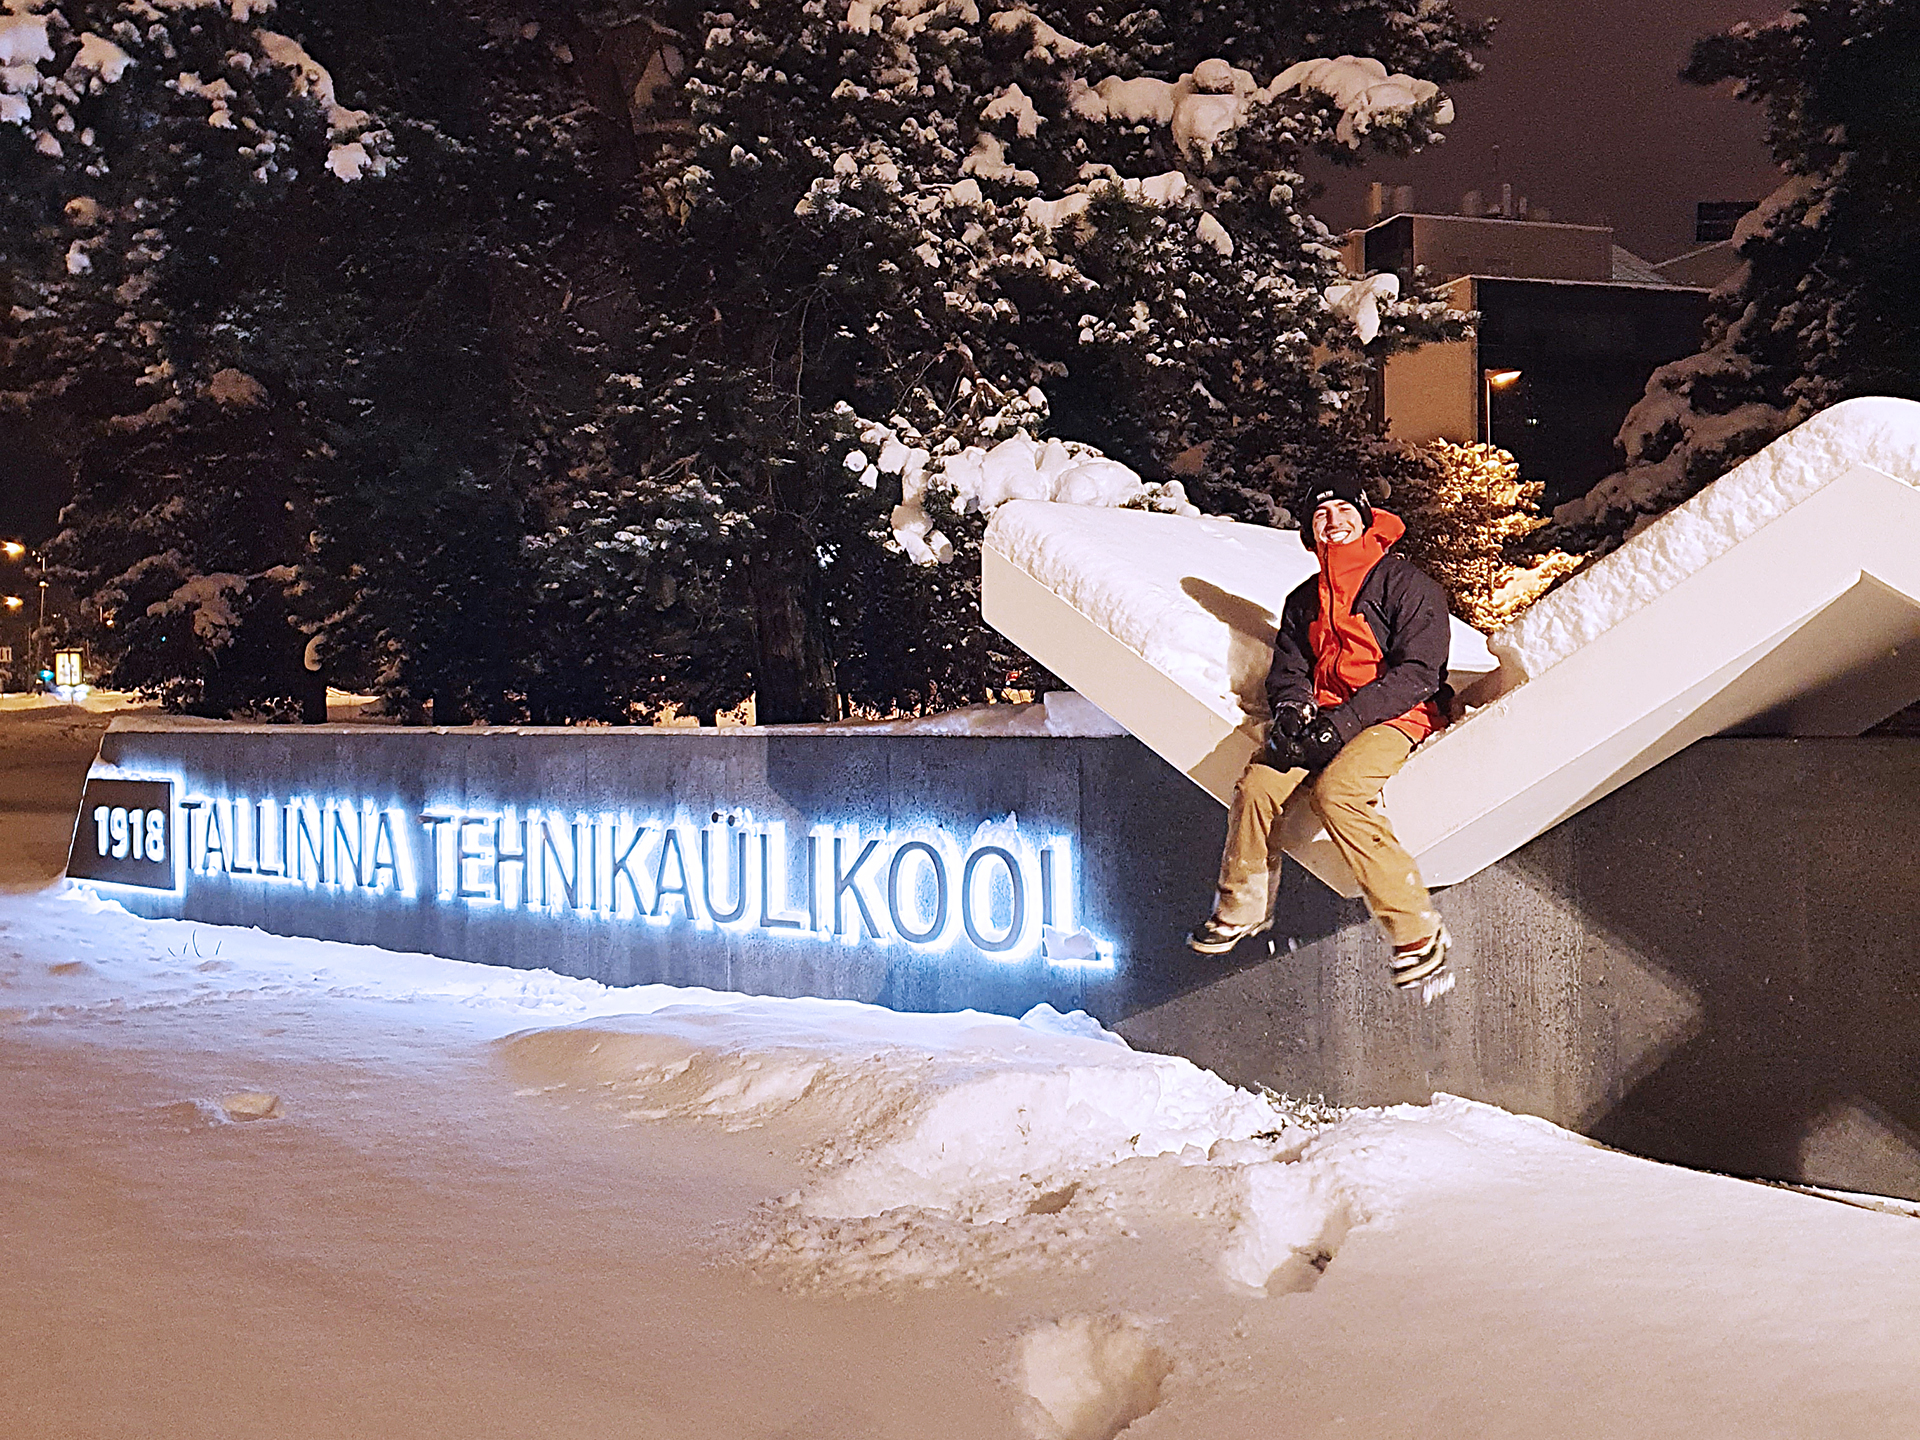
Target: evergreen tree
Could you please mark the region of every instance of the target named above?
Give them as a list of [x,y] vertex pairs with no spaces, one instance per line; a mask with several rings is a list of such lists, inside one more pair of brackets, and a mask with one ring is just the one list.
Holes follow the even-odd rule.
[[1655,372],[1620,432],[1626,467],[1556,514],[1571,544],[1590,550],[1610,548],[1637,526],[1683,501],[1785,431],[1839,401],[1867,394],[1920,398],[1920,314],[1910,301],[1911,277],[1920,266],[1920,17],[1910,0],[1801,0],[1773,23],[1740,25],[1696,45],[1683,77],[1704,85],[1732,79],[1737,96],[1765,106],[1768,143],[1788,178],[1735,232],[1741,266],[1713,295],[1703,350]]
[[547,716],[579,668],[540,639],[524,535],[568,481],[554,438],[588,417],[598,375],[595,324],[573,306],[571,278],[608,268],[594,250],[611,210],[594,183],[566,32],[578,28],[568,6],[387,7],[364,3],[149,6],[66,0],[40,13],[0,16],[0,44],[12,61],[0,100],[0,226],[15,334],[1,362],[13,407],[70,436],[78,493],[53,553],[100,619],[97,640],[125,656],[113,677],[209,713],[318,707],[323,676],[380,688],[405,712],[446,718]]
[[1542,546],[1540,533],[1550,522],[1540,510],[1543,483],[1523,481],[1513,455],[1492,445],[1437,442],[1402,449],[1386,460],[1383,493],[1409,527],[1399,550],[1439,582],[1447,592],[1453,614],[1488,634],[1508,624],[1579,563],[1576,556]]
[[251,22],[251,5],[172,10],[71,0],[0,15],[0,186],[6,279],[17,300],[6,361],[13,405],[59,441],[76,475],[76,502],[50,552],[55,566],[85,597],[107,651],[128,657],[111,679],[154,689],[176,704],[223,714],[236,706],[286,708],[321,698],[303,663],[307,638],[290,624],[293,569],[311,513],[296,477],[315,440],[310,420],[281,388],[252,374],[247,320],[228,301],[248,268],[284,262],[258,245],[233,245],[308,203],[323,184],[388,163],[372,116],[334,104],[321,70],[288,38]]
[[[835,713],[842,659],[868,704],[972,698],[994,682],[992,643],[953,643],[966,584],[896,581],[882,551],[965,562],[990,490],[1008,494],[1002,443],[1049,430],[1095,446],[1157,486],[1183,468],[1208,507],[1270,519],[1273,495],[1318,454],[1367,448],[1360,397],[1371,359],[1400,345],[1462,333],[1440,304],[1377,282],[1348,286],[1326,230],[1308,215],[1300,161],[1312,149],[1352,156],[1363,144],[1404,152],[1435,139],[1451,111],[1437,84],[1464,78],[1485,32],[1438,3],[1338,6],[1330,24],[1317,7],[1196,6],[1117,13],[1070,3],[1045,12],[959,0],[767,0],[744,13],[710,13],[684,27],[702,36],[686,87],[688,132],[647,168],[661,243],[657,324],[633,365],[646,401],[634,448],[673,459],[751,521],[744,551],[762,719],[815,719]],[[1179,508],[1185,496],[1086,471],[1089,494]],[[902,630],[928,638],[918,653],[876,639]]]

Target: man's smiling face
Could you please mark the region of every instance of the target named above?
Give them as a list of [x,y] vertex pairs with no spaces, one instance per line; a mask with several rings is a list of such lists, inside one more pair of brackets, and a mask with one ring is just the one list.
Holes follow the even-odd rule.
[[1365,531],[1358,508],[1346,501],[1330,500],[1317,507],[1312,516],[1312,532],[1317,546],[1349,544],[1358,539]]

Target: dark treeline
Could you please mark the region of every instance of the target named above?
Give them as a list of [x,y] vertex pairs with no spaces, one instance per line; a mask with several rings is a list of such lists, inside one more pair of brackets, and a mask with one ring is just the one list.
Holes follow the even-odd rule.
[[[1074,0],[1031,12],[964,1],[759,0],[738,17],[684,6],[225,0],[157,9],[134,0],[60,0],[0,23],[0,288],[0,414],[72,475],[73,499],[49,553],[109,678],[200,713],[322,714],[325,684],[376,692],[410,720],[632,721],[673,710],[707,719],[757,693],[763,721],[933,708],[1047,680],[978,621],[975,555],[985,518],[942,470],[946,458],[1024,430],[1087,442],[1139,472],[1142,505],[1201,507],[1271,522],[1300,470],[1328,453],[1375,458],[1362,403],[1369,372],[1393,347],[1464,330],[1427,296],[1378,297],[1378,336],[1327,302],[1341,271],[1296,165],[1305,152],[1410,151],[1441,133],[1444,95],[1367,113],[1308,86],[1244,100],[1297,59],[1353,53],[1443,87],[1470,78],[1488,30],[1429,0],[1353,0],[1336,7],[1202,2],[1108,11]],[[1104,110],[1091,86],[1105,76],[1181,78],[1184,90],[1239,112],[1218,134]],[[1032,205],[1066,194],[1081,208],[1062,221]]]

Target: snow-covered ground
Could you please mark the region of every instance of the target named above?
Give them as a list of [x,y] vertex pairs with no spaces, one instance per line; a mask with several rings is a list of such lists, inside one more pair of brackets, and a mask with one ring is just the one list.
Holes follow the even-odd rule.
[[907,1016],[841,1002],[768,1000],[655,987],[616,992],[582,981],[187,923],[142,922],[55,882],[70,812],[102,715],[47,707],[0,712],[0,1159],[0,1436],[1051,1438],[1272,1437],[1902,1436],[1920,1412],[1920,1226],[1911,1217],[1675,1169],[1597,1148],[1535,1120],[1448,1099],[1318,1123],[1174,1058],[1135,1053],[1080,1017]]

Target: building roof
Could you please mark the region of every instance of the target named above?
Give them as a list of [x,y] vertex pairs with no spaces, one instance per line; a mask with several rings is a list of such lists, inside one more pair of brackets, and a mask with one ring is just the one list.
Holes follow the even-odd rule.
[[1611,280],[1634,283],[1663,285],[1671,283],[1653,264],[1615,242],[1611,247]]

